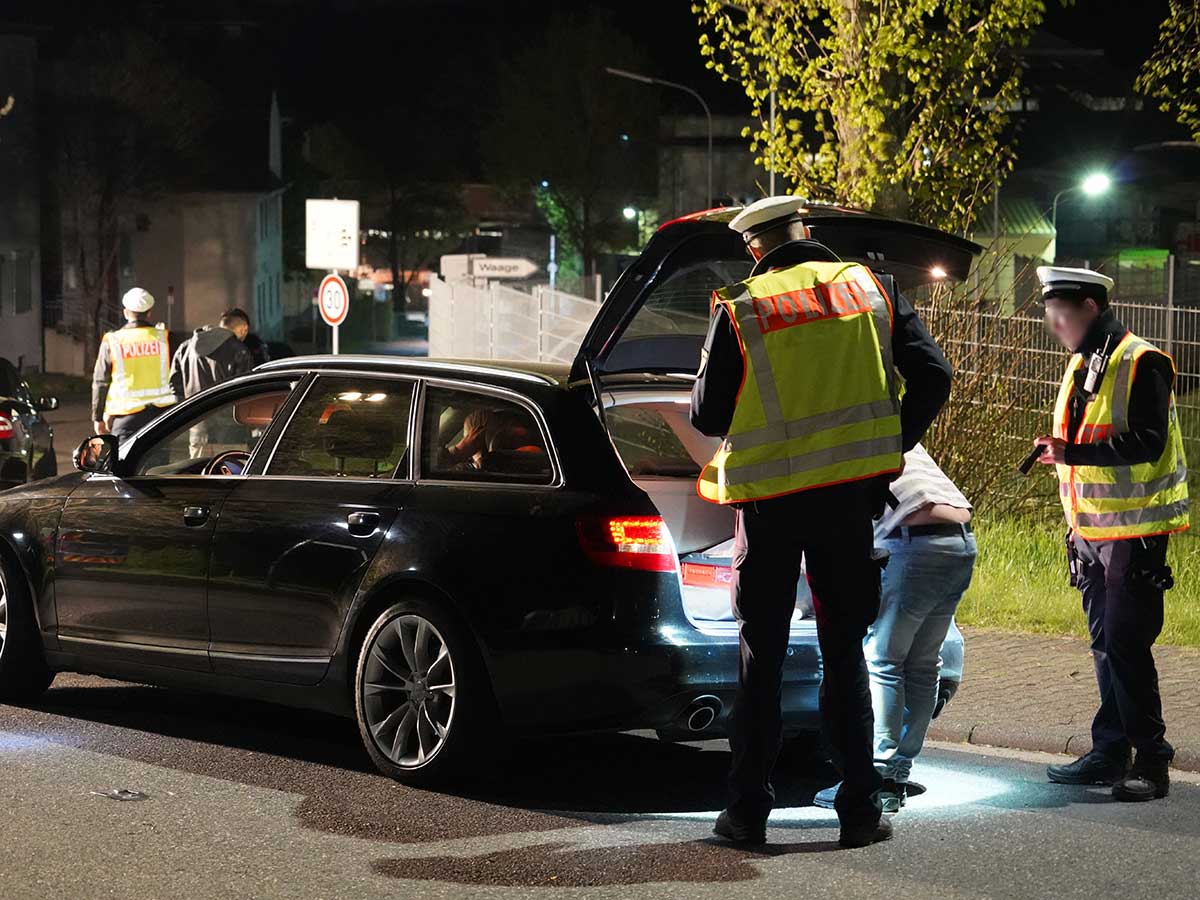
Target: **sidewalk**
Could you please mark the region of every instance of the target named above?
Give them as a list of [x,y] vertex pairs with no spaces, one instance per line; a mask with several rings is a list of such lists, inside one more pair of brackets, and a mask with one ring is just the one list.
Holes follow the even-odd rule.
[[[1079,755],[1090,749],[1090,723],[1098,704],[1094,668],[1085,640],[963,628],[966,641],[966,666],[962,689],[930,728],[930,739]],[[1200,772],[1200,650],[1175,647],[1155,647],[1155,656],[1158,666],[1168,738],[1176,749],[1175,767]]]
[[58,409],[45,414],[54,430],[54,443],[59,475],[73,471],[72,454],[81,441],[93,433],[93,423],[91,419],[90,397],[73,397],[62,398]]

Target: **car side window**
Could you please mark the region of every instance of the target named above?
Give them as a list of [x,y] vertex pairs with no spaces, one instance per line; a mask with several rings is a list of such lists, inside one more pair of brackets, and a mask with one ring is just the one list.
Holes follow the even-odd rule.
[[408,450],[408,431],[414,383],[405,380],[352,376],[320,376],[310,388],[288,424],[276,448],[265,474],[269,476],[381,478],[405,477],[401,467]]
[[553,474],[546,439],[536,419],[524,405],[488,394],[430,386],[425,393],[422,439],[422,476],[430,479],[525,484],[550,484]]
[[134,468],[134,474],[147,476],[208,474],[239,475],[279,410],[292,392],[275,385],[268,390],[240,396],[228,402],[206,410],[157,441],[148,451],[139,453]]

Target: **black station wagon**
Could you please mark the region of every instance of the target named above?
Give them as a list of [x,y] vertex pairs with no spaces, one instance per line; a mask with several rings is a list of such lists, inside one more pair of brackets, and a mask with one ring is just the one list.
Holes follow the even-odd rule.
[[[448,776],[502,727],[523,734],[654,728],[666,739],[722,735],[736,682],[738,645],[729,599],[732,512],[699,499],[694,479],[716,443],[689,427],[687,403],[714,288],[747,276],[750,262],[723,209],[666,225],[609,293],[572,367],[351,356],[298,357],[272,363],[175,406],[128,441],[93,437],[79,448],[80,471],[0,493],[0,699],[30,700],[62,670],[249,696],[356,717],[368,753],[383,772],[409,781]],[[843,255],[892,274],[902,288],[930,280],[932,271],[962,278],[977,247],[930,229],[836,209],[814,209],[809,220],[815,236]],[[793,734],[816,729],[820,660],[807,590],[800,586],[782,696],[787,728]],[[962,639],[955,630],[944,648],[943,693],[949,696],[961,675]]]

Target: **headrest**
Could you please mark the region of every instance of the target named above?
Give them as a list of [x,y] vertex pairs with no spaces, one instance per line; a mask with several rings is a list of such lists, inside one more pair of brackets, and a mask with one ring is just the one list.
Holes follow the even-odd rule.
[[387,459],[394,455],[397,445],[396,421],[384,411],[369,411],[345,409],[339,409],[332,412],[321,427],[322,444],[325,452],[336,458],[353,458],[373,460]]

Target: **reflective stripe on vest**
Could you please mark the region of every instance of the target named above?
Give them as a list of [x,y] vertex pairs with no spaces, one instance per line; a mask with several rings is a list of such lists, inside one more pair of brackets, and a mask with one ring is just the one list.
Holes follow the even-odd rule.
[[125,328],[106,334],[112,365],[112,379],[106,399],[104,416],[120,416],[133,414],[141,411],[150,405],[164,407],[176,403],[169,381],[170,354],[165,327],[148,325],[135,328]]
[[[1172,392],[1166,446],[1156,462],[1126,466],[1056,466],[1060,481],[1060,496],[1068,523],[1081,537],[1094,541],[1134,538],[1179,531],[1188,528],[1188,500],[1187,469],[1175,400]],[[1111,439],[1113,435],[1128,432],[1129,397],[1138,359],[1145,353],[1157,351],[1152,345],[1128,332],[1115,349],[1095,397],[1087,403],[1075,436],[1067,434],[1075,374],[1084,363],[1078,354],[1070,360],[1056,401],[1054,434],[1058,437],[1080,445]]]
[[729,503],[760,499],[895,471],[900,465],[901,444],[897,392],[892,370],[890,305],[871,273],[862,265],[841,263],[809,263],[756,276],[714,295],[714,304],[724,305],[733,321],[746,366],[729,433],[699,478],[699,495],[714,502]]

